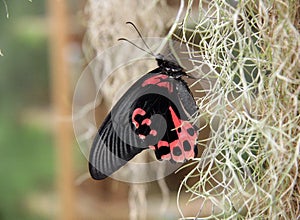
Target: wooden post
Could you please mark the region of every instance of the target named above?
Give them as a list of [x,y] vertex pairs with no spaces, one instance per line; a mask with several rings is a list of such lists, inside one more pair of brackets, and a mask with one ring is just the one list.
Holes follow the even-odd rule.
[[72,143],[73,139],[71,122],[71,104],[69,70],[67,58],[67,49],[69,29],[67,11],[67,0],[48,0],[48,8],[50,27],[49,31],[50,33],[50,44],[51,66],[52,88],[52,96],[55,118],[55,124],[54,129],[55,141],[57,148],[57,174],[60,211],[59,219],[66,220],[71,220],[75,219],[74,196],[74,184]]

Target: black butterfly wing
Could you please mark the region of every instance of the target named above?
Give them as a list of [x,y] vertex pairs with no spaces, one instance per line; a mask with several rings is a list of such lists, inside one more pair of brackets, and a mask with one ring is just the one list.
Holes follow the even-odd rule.
[[[99,129],[94,141],[90,152],[89,165],[91,176],[95,179],[103,179],[110,175],[128,162],[132,158],[143,150],[150,148],[154,150],[158,159],[171,159],[175,161],[182,161],[184,157],[188,159],[196,155],[194,151],[190,149],[188,151],[190,155],[182,155],[176,158],[176,145],[180,145],[182,150],[185,142],[179,143],[179,137],[189,141],[186,137],[187,129],[183,136],[178,131],[174,126],[180,126],[181,121],[188,120],[188,115],[192,115],[197,109],[195,102],[185,82],[180,79],[174,79],[161,73],[161,68],[157,69],[147,74],[137,81],[120,99],[108,115]],[[197,128],[188,123],[188,130],[191,126],[195,135]],[[194,144],[196,140],[193,135],[189,145]],[[182,106],[187,104],[187,108]],[[190,102],[188,104],[182,102]]]
[[146,80],[152,76],[152,73],[148,73],[142,77],[135,83],[128,90],[113,107],[109,114],[105,118],[96,135],[89,154],[89,169],[91,176],[95,179],[103,179],[110,175],[124,165],[137,154],[147,148],[141,140],[136,135],[131,128],[130,121],[130,116],[129,112],[134,101],[139,98],[139,93],[144,92],[150,88],[145,89],[140,86]]
[[[129,144],[123,141],[119,134],[115,130],[113,121],[112,123],[111,113],[109,113],[102,125],[98,131],[95,138],[90,152],[89,161],[89,167],[90,173],[93,178],[98,180],[103,179],[110,175],[124,165],[137,154],[141,152],[144,148],[132,147],[136,146],[133,141]],[[125,126],[123,132],[125,135],[127,129]]]
[[166,123],[166,127],[161,127],[161,120],[154,120],[152,127],[155,129],[160,129],[159,133],[164,134],[153,141],[156,144],[147,143],[152,150],[154,148],[157,159],[169,160],[175,162],[183,162],[189,159],[194,158],[197,154],[197,149],[198,127],[189,121],[197,113],[198,109],[192,94],[185,81],[180,78],[175,79],[170,77],[166,80],[173,86],[165,86],[168,88],[169,94],[165,96],[165,93],[161,98],[161,94],[157,94],[160,104],[151,106],[146,112],[163,116]]

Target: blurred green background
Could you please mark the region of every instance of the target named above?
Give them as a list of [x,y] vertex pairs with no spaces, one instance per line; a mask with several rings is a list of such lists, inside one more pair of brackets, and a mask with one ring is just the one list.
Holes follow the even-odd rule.
[[[49,84],[49,71],[47,43],[47,34],[45,4],[45,0],[32,1],[22,0],[6,1],[8,13],[6,9],[5,2],[0,0],[0,49],[3,55],[0,59],[0,158],[0,219],[44,219],[36,213],[30,211],[30,205],[35,194],[42,195],[53,190],[55,186],[54,179],[55,172],[54,149],[53,142],[51,136],[51,127],[48,123],[47,119],[47,115],[50,110],[49,99],[50,99]],[[7,19],[7,12],[9,16]]]

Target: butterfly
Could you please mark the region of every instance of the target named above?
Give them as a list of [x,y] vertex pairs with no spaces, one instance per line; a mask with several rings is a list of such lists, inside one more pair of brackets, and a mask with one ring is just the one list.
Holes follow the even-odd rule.
[[[181,77],[189,77],[183,69],[176,61],[168,60],[163,55],[159,54],[155,56],[158,67],[144,75],[131,86],[113,107],[104,120],[95,137],[89,155],[89,170],[93,179],[100,180],[109,176],[126,164],[130,160],[138,154],[147,149],[154,150],[157,160],[168,160],[175,163],[184,162],[197,156],[197,149],[198,127],[189,120],[197,113],[198,109],[194,98],[187,84]],[[140,32],[136,29],[140,36]]]

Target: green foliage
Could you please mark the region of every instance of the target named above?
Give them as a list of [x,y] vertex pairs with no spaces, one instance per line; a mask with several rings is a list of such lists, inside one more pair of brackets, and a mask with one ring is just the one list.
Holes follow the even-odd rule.
[[29,193],[36,190],[51,189],[54,175],[53,160],[53,148],[51,138],[48,132],[47,132],[35,127],[30,127],[11,122],[1,118],[0,131],[0,150],[1,154],[0,161],[0,174],[1,178],[0,185],[0,219],[26,219],[28,215],[25,208],[25,200],[29,195]]
[[[13,1],[8,3],[10,14],[10,18],[0,17],[0,24],[1,29],[0,40],[0,48],[3,54],[0,58],[0,94],[1,106],[6,108],[10,111],[15,108],[19,108],[33,104],[43,104],[48,103],[49,96],[48,91],[48,74],[49,76],[48,66],[47,45],[43,21],[46,20],[41,16],[44,10],[43,1],[37,1],[33,3],[27,2],[22,3],[15,1]],[[2,10],[0,15],[4,13],[2,7],[0,7]]]
[[31,192],[53,189],[54,168],[53,164],[54,160],[53,149],[50,132],[38,126],[34,126],[23,123],[23,111],[30,106],[45,106],[49,100],[49,78],[45,23],[44,15],[45,11],[44,7],[45,1],[27,1],[0,1],[0,49],[3,56],[0,56],[0,107],[0,173],[1,177],[0,186],[0,219],[5,219],[9,220],[18,219],[42,219],[29,213],[26,206],[26,202]]

